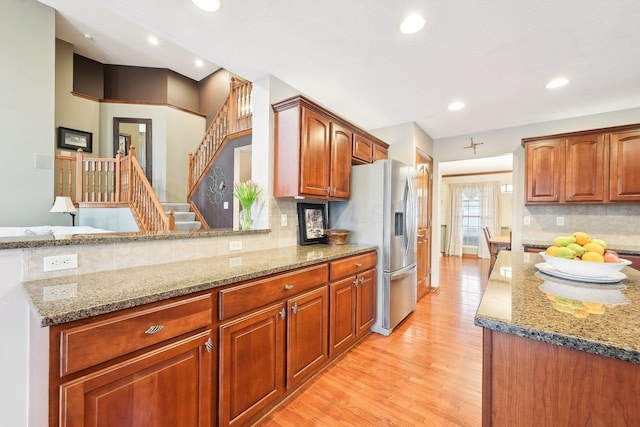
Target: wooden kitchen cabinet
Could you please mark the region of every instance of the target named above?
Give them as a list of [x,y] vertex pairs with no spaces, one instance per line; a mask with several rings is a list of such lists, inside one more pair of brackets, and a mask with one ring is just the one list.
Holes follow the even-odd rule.
[[619,132],[611,134],[610,145],[610,165],[609,188],[609,200],[624,202],[624,201],[635,202],[640,201],[640,167],[637,166],[640,164],[640,131],[631,131],[629,132]]
[[338,122],[333,120],[318,107],[299,97],[295,101],[281,104],[276,108],[275,152],[274,197],[295,197],[299,196],[329,199],[348,199],[350,192],[351,157],[352,149],[352,131]]
[[526,179],[526,202],[559,202],[563,194],[564,188],[563,184],[564,178],[565,139],[553,139],[527,143],[525,147],[526,171],[525,175]]
[[212,425],[212,352],[216,344],[211,333],[212,295],[207,293],[150,305],[90,319],[52,327],[50,331],[51,356],[50,361],[51,380],[50,385],[50,424],[68,427],[92,426],[129,427],[142,425],[157,426],[188,426],[199,427]]
[[640,201],[640,173],[636,166],[640,160],[640,124],[562,134],[547,137],[527,138],[522,140],[525,150],[525,158],[526,204],[544,203],[589,203],[632,202]]
[[417,248],[417,300],[419,300],[431,291],[431,258],[432,246],[431,242],[432,202],[432,190],[433,162],[432,158],[417,148],[416,153],[416,165],[418,173],[417,177],[416,190],[417,195],[416,200],[418,215]]
[[345,350],[367,334],[375,320],[376,276],[376,254],[373,252],[368,254],[351,257],[330,263],[330,272],[331,282],[329,286],[330,292],[330,307],[329,356],[333,357]]
[[350,198],[350,186],[351,164],[371,163],[376,160],[387,158],[388,145],[374,136],[358,128],[342,118],[301,96],[296,96],[272,105],[275,113],[274,184],[274,197],[310,197],[320,199],[345,200]]
[[373,160],[374,162],[378,160],[383,160],[388,158],[388,148],[387,146],[383,146],[379,144],[374,144],[373,149]]
[[224,321],[219,327],[219,425],[224,426],[244,425],[254,421],[282,398],[285,392],[298,386],[328,360],[328,265],[324,263],[233,286],[219,291],[219,318]]
[[243,425],[250,419],[278,399],[285,391],[284,363],[285,359],[285,337],[286,311],[283,304],[279,303],[257,311],[239,319],[220,326],[219,345],[220,352],[219,383],[219,426]]
[[360,134],[355,133],[353,137],[353,147],[352,154],[353,158],[363,163],[373,163],[373,151],[374,143],[369,139]]

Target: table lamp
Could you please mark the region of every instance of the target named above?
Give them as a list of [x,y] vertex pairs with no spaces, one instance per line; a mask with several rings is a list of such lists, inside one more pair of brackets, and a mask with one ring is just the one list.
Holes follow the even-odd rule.
[[56,196],[54,204],[50,211],[50,212],[63,213],[69,213],[72,218],[72,226],[75,226],[75,217],[77,210],[72,201],[70,197],[62,196]]

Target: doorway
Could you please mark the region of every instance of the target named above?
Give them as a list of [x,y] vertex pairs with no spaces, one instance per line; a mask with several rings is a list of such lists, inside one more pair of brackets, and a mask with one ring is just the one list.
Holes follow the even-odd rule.
[[431,258],[432,248],[432,212],[433,198],[432,194],[433,190],[433,159],[427,154],[420,149],[416,149],[415,166],[418,173],[417,186],[418,222],[417,263],[418,286],[417,293],[418,300],[431,291],[431,272],[432,262]]
[[114,155],[120,149],[124,155],[128,155],[131,146],[135,147],[136,152],[136,156],[149,182],[152,182],[152,120],[140,118],[127,118],[113,117],[113,149]]

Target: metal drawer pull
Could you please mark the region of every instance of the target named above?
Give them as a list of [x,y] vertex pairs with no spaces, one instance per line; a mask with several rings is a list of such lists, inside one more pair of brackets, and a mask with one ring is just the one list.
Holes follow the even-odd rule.
[[286,284],[284,288],[287,290],[290,290],[294,288],[294,285],[290,284]]
[[162,325],[154,325],[148,328],[145,332],[145,334],[152,335],[158,332],[164,328],[164,326]]
[[361,263],[356,263],[356,265],[355,263],[356,267],[361,267],[364,265]]

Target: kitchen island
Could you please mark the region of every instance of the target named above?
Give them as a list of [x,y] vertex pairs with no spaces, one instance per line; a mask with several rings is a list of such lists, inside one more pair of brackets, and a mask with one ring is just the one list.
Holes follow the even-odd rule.
[[48,411],[48,425],[83,426],[108,426],[153,425],[155,420],[162,420],[164,425],[232,426],[251,425],[320,372],[339,356],[368,336],[376,315],[376,246],[351,244],[298,246],[256,251],[22,282],[35,318],[30,331],[36,337],[31,348],[38,372],[49,372],[48,396],[29,401],[41,413]]
[[483,327],[483,426],[625,426],[640,425],[640,272],[628,267],[621,270],[628,277],[620,282],[605,285],[580,283],[545,275],[536,269],[535,264],[545,262],[539,254],[502,251],[497,260],[475,318],[475,325]]

